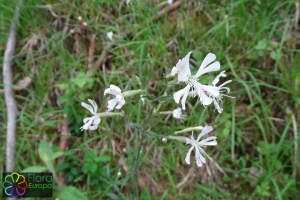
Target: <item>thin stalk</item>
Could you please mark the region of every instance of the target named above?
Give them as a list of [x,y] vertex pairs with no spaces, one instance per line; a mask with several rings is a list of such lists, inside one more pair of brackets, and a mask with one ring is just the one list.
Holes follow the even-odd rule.
[[141,137],[138,148],[138,152],[137,154],[135,166],[134,170],[135,180],[134,182],[135,186],[135,196],[139,195],[138,194],[137,183],[138,182],[137,177],[137,172],[139,165],[140,161],[141,153],[142,148],[145,136],[145,133],[150,119],[152,115],[154,110],[154,106],[152,106],[151,111],[148,116],[143,125],[143,127],[141,133]]

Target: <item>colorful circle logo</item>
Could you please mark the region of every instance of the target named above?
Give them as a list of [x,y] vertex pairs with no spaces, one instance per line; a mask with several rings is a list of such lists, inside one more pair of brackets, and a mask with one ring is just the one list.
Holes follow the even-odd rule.
[[22,197],[26,192],[27,187],[28,189],[28,184],[24,176],[16,172],[13,172],[13,173],[6,175],[4,179],[3,186],[5,194],[11,197],[15,198]]

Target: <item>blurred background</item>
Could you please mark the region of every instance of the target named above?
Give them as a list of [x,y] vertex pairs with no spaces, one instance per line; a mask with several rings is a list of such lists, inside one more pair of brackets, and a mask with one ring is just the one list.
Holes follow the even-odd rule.
[[[109,0],[69,1],[65,0],[51,1],[38,1],[28,0],[21,6],[18,26],[16,51],[13,61],[13,80],[18,112],[16,132],[17,138],[15,166],[16,171],[53,172],[56,176],[54,197],[61,199],[249,199],[300,199],[299,145],[300,57],[299,1],[268,0],[206,1],[167,1]],[[191,98],[187,106],[188,119],[179,121],[167,115],[154,115],[147,121],[147,117],[153,106],[151,97],[162,95],[167,88],[168,81],[165,77],[180,58],[184,57],[189,51],[193,51],[191,62],[192,73],[196,72],[206,54],[210,52],[215,53],[221,64],[221,70],[226,70],[228,79],[232,79],[230,96],[237,97],[233,99],[224,97],[224,110],[221,115],[211,106],[205,108]],[[105,112],[107,99],[102,92],[111,84],[117,85],[123,90],[146,89],[147,98],[144,104],[139,96],[128,98],[123,108],[125,117],[104,118],[96,131],[80,131],[83,118],[90,114],[79,104],[93,98],[99,105],[99,112]],[[183,161],[190,146],[175,141],[161,142],[161,138],[187,127],[207,124],[214,126],[219,145],[205,150],[214,160],[201,168],[197,167],[193,159],[190,166]],[[0,60],[2,64],[10,26],[17,2],[1,0],[0,5]],[[0,111],[1,171],[5,171],[5,148],[7,117],[3,89],[3,75],[0,79]],[[135,174],[131,172],[134,168],[140,139],[139,132],[147,122],[140,164]],[[168,88],[167,97],[159,105],[161,111],[171,111],[178,107],[172,99],[173,88]],[[217,72],[203,77],[204,82],[213,79]]]

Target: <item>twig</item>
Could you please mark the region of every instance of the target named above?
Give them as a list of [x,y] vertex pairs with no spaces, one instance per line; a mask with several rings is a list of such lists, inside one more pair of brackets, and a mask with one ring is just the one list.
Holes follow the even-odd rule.
[[108,51],[104,50],[103,51],[96,62],[95,67],[96,69],[101,68],[102,64],[106,61],[107,56],[107,52]]
[[169,13],[173,11],[179,7],[180,5],[180,1],[175,1],[174,3],[166,7],[165,7],[158,12],[157,16],[160,17],[167,13]]
[[23,0],[19,0],[19,2],[16,8],[15,15],[11,24],[9,36],[7,41],[6,48],[4,55],[3,68],[3,73],[4,93],[7,110],[7,128],[6,151],[6,171],[9,172],[14,170],[14,165],[16,138],[16,125],[17,109],[16,102],[14,98],[13,84],[12,75],[12,63],[15,50],[16,42],[16,36],[17,28],[16,24],[18,20],[20,13],[20,7],[23,3]]
[[67,123],[67,115],[64,115],[61,129],[60,145],[60,149],[63,151],[67,150],[68,146],[68,144],[66,143],[68,143],[67,139],[69,134],[69,127]]
[[299,165],[298,164],[299,160],[298,162],[298,131],[296,118],[293,112],[294,111],[290,111],[291,116],[293,125],[294,137],[294,149],[295,153],[294,158],[294,164],[296,168],[295,173],[296,171],[295,175],[295,177],[297,173],[297,169]]
[[299,7],[299,2],[296,2],[295,4],[296,8],[295,17],[295,28],[297,31],[298,27],[298,23],[300,14]]
[[176,188],[180,188],[186,184],[187,182],[188,181],[189,181],[191,177],[192,177],[194,173],[194,169],[192,168],[191,167],[188,173],[179,184],[177,184]]
[[35,7],[45,9],[49,10],[49,11],[53,17],[58,18],[59,16],[53,11],[52,6],[53,5],[48,4],[46,5],[38,5]]
[[88,72],[92,72],[91,71],[94,67],[94,58],[95,50],[96,36],[94,33],[91,37],[89,45],[88,56]]

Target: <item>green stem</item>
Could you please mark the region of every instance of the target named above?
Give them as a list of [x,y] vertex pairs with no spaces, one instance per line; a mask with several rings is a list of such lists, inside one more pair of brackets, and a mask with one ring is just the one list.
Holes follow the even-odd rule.
[[171,111],[164,111],[157,113],[160,114],[165,115],[169,114],[173,114],[173,112]]
[[192,127],[186,128],[182,130],[174,132],[176,133],[174,134],[177,134],[189,132],[202,130],[204,128],[201,126],[197,126],[199,127]]
[[122,116],[123,117],[124,116],[124,112],[104,112],[102,113],[97,113],[100,118],[103,117],[107,117]]
[[140,142],[138,148],[138,150],[136,160],[134,171],[135,179],[135,192],[136,194],[134,195],[138,196],[137,191],[138,191],[137,186],[137,181],[138,183],[137,177],[137,175],[138,177],[137,172],[140,162],[141,152],[143,144],[143,143],[145,136],[146,129],[149,121],[152,115],[154,110],[154,106],[153,105],[150,113],[144,123],[143,126],[141,133],[141,137]]
[[127,97],[133,96],[144,92],[146,90],[139,89],[137,90],[131,90],[123,92],[122,94],[124,98]]
[[186,142],[186,137],[180,136],[168,136],[167,139],[171,139],[176,140],[183,142]]

